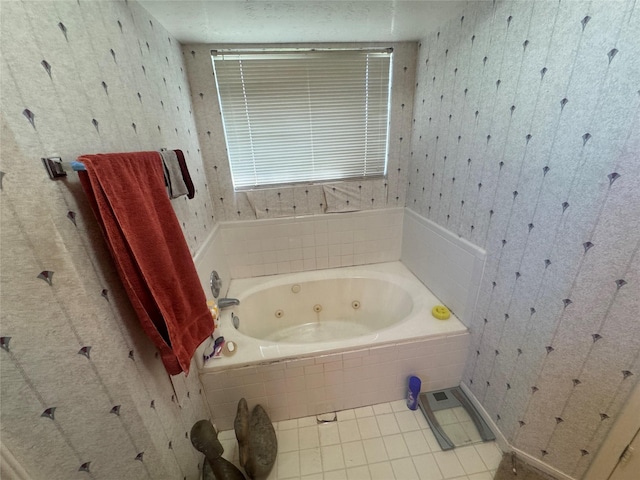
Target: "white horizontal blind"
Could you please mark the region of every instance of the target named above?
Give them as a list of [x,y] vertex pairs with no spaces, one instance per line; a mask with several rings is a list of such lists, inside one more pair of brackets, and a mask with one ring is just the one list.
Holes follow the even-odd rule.
[[259,52],[211,52],[222,112],[234,186],[236,190],[283,184],[381,176],[386,174],[387,140],[390,82],[390,51],[355,50],[277,51]]

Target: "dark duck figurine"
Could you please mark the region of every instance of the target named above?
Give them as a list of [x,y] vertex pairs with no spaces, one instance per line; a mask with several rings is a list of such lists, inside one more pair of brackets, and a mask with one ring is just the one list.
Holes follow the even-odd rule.
[[205,455],[205,465],[203,469],[203,479],[208,480],[209,469],[213,474],[213,479],[218,480],[247,480],[242,473],[236,466],[222,457],[224,449],[218,439],[218,435],[215,429],[209,420],[200,420],[193,425],[190,436],[192,446]]
[[275,431],[268,415],[261,405],[256,405],[250,415],[246,401],[243,397],[238,404],[234,427],[239,447],[239,459],[241,465],[250,479],[265,478],[271,470],[276,460],[277,452],[277,440]]

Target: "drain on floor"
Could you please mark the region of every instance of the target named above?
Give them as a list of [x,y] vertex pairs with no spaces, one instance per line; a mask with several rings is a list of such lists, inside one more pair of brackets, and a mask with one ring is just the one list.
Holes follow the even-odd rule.
[[337,420],[337,413],[335,412],[331,412],[327,413],[316,415],[316,420],[318,424],[329,423],[336,422]]

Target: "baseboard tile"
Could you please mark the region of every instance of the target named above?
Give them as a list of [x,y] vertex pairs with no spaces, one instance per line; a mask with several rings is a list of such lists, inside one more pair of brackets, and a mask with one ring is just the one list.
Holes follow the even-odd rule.
[[490,427],[492,431],[496,436],[496,442],[502,451],[506,453],[512,452],[528,464],[548,474],[553,476],[559,480],[578,480],[558,470],[537,458],[511,445],[495,423],[491,417],[465,383],[461,383],[460,386],[469,399],[480,414]]

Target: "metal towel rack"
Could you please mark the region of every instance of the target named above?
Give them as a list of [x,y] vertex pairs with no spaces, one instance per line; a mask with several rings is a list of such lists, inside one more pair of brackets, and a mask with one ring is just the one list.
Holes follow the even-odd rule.
[[[43,157],[42,161],[51,179],[54,180],[66,177],[67,175],[66,169],[70,169],[74,171],[86,171],[85,165],[81,162],[76,161],[66,162],[62,161],[61,157]],[[166,148],[160,148],[159,151],[166,151]]]

